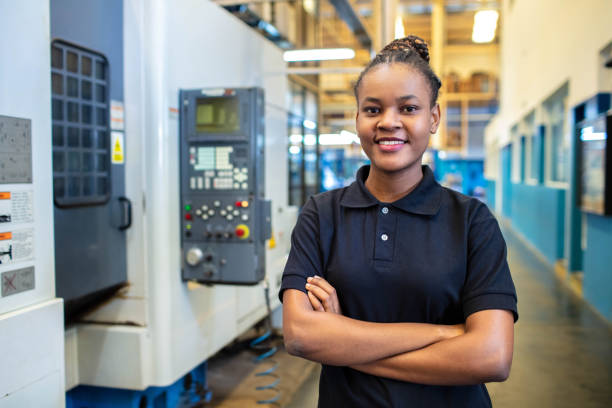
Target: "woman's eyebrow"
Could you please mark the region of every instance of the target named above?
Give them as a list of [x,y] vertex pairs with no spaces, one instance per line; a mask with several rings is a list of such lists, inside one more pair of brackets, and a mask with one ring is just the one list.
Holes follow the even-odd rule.
[[419,99],[418,96],[410,94],[411,95],[400,96],[402,97],[397,98],[397,102],[401,102],[412,99]]
[[379,104],[381,103],[380,99],[372,97],[366,97],[364,100],[364,102],[370,102]]

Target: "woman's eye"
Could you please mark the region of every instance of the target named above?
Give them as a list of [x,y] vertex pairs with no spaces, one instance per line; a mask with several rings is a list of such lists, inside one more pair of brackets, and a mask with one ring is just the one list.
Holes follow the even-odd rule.
[[376,114],[380,112],[380,109],[376,107],[365,107],[364,110],[367,114]]
[[402,112],[406,112],[409,113],[414,112],[418,109],[416,108],[418,107],[411,105],[407,106],[403,106],[401,109]]

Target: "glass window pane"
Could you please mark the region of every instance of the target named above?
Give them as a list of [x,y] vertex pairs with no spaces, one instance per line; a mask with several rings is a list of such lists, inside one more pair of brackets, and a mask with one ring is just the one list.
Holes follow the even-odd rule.
[[102,85],[96,84],[96,101],[102,103],[106,102],[106,88]]
[[99,126],[106,126],[107,122],[107,110],[103,108],[97,108],[96,111],[96,124]]
[[82,105],[82,123],[87,124],[91,124],[92,122],[92,109],[90,105]]
[[69,152],[68,155],[68,171],[71,172],[80,172],[81,168],[80,157],[80,153],[78,152]]
[[63,50],[59,48],[55,47],[52,47],[51,60],[51,64],[53,68],[57,68],[59,69],[63,68]]
[[63,103],[62,101],[57,99],[53,99],[52,102],[52,118],[55,120],[63,120],[64,117],[63,112]]
[[56,146],[63,146],[64,144],[64,136],[63,132],[64,130],[63,126],[59,125],[53,125],[53,132],[52,136],[53,140],[53,145]]
[[93,171],[93,157],[92,153],[87,152],[83,152],[83,171],[85,172],[89,172]]
[[79,122],[79,103],[69,102],[67,104],[67,117],[68,121],[73,122]]
[[78,147],[79,145],[79,128],[69,127],[68,130],[68,146],[71,147]]
[[97,147],[100,149],[107,149],[108,147],[108,133],[104,131],[98,131],[97,134]]
[[68,192],[68,196],[72,197],[76,197],[80,196],[80,189],[81,181],[80,177],[70,177],[69,179]]
[[96,169],[98,172],[102,172],[106,171],[108,167],[107,164],[108,156],[105,154],[97,154]]
[[83,184],[83,196],[90,196],[93,194],[94,186],[93,187],[94,182],[94,178],[90,176],[88,176],[82,178]]
[[92,98],[92,84],[90,81],[82,80],[81,83],[81,97],[86,100],[91,100]]
[[82,56],[81,59],[81,74],[87,76],[91,76],[92,72],[92,59],[86,56]]
[[105,79],[105,69],[103,61],[97,59],[95,64],[96,66],[96,78],[101,80]]
[[78,56],[75,52],[67,51],[67,63],[66,61],[67,70],[71,72],[77,73],[78,71]]
[[71,97],[78,97],[78,81],[76,78],[68,76],[67,79],[67,95]]
[[82,146],[85,148],[91,148],[92,146],[92,131],[89,129],[82,129],[81,133],[82,139]]
[[53,94],[62,95],[63,93],[63,76],[59,74],[53,73],[52,76],[52,90]]
[[61,152],[53,152],[53,171],[56,172],[62,172],[65,170],[64,153],[60,151]]
[[108,195],[107,194],[107,188],[108,190],[107,183],[107,179],[104,177],[98,177],[97,180],[97,195],[102,196]]
[[57,177],[55,178],[54,179],[54,195],[56,198],[60,198],[64,197],[65,193],[65,182],[63,177]]

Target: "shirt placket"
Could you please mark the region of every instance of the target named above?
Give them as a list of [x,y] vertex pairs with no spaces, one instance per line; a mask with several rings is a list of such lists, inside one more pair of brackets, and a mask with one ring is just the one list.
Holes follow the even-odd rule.
[[393,249],[395,245],[396,233],[396,211],[393,210],[391,206],[383,204],[378,206],[377,213],[377,222],[374,257],[375,260],[380,260],[393,261]]

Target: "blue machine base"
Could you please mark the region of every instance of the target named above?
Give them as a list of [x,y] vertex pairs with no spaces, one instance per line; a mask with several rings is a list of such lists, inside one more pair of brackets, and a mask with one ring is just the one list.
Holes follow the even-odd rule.
[[71,390],[66,393],[66,408],[166,408],[189,407],[200,402],[207,402],[211,401],[212,393],[207,389],[206,378],[206,371],[207,363],[205,362],[195,368],[173,384],[165,387],[150,387],[143,391],[130,390],[82,385]]

